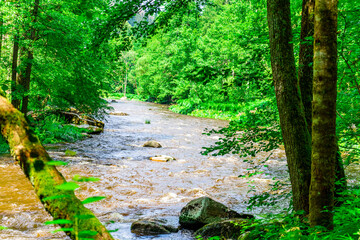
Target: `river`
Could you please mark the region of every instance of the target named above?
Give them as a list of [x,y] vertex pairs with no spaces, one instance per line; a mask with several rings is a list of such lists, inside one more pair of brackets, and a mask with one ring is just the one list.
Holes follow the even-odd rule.
[[[119,101],[111,104],[114,113],[127,113],[127,116],[110,115],[106,117],[104,132],[79,142],[45,146],[54,159],[69,162],[67,166],[57,167],[69,181],[75,175],[96,177],[101,181],[82,183],[76,194],[81,200],[91,196],[107,196],[105,200],[87,205],[109,229],[120,229],[112,235],[119,239],[192,239],[190,232],[185,230],[169,235],[162,235],[151,237],[140,237],[130,233],[130,226],[133,221],[148,217],[164,218],[176,226],[181,208],[192,199],[206,195],[240,212],[255,213],[247,210],[246,200],[255,194],[269,191],[274,177],[286,179],[286,164],[284,151],[279,149],[274,151],[261,169],[263,173],[247,178],[239,178],[238,175],[246,175],[251,164],[234,155],[216,157],[200,155],[202,147],[212,145],[220,137],[203,135],[204,130],[228,125],[226,121],[194,117],[176,114],[168,110],[166,106],[133,101]],[[40,239],[68,239],[62,232],[50,233],[57,228],[42,224],[52,219],[43,209],[31,186],[19,168],[9,156],[0,156],[0,226],[6,226],[8,230],[0,230],[0,239],[15,239],[19,240]],[[176,161],[166,162],[156,162],[148,159],[156,155],[168,155],[176,158]],[[152,139],[161,143],[162,148],[143,148],[143,143]],[[268,157],[269,153],[263,153],[253,161],[259,163]],[[76,156],[65,156],[66,149],[77,152]],[[255,214],[266,213],[268,209],[257,208]],[[150,124],[144,123],[150,120]]]

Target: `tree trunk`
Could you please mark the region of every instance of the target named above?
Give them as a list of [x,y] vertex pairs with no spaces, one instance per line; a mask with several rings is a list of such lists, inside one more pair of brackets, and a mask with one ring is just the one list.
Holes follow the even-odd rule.
[[[67,219],[73,221],[78,215],[87,215],[92,217],[88,219],[77,220],[77,224],[78,228],[66,233],[74,240],[80,231],[96,231],[97,233],[94,239],[101,240],[106,240],[113,239],[104,226],[99,221],[89,209],[85,208],[79,199],[77,199],[73,191],[56,189],[55,187],[67,182],[61,174],[55,167],[48,164],[51,159],[38,139],[30,129],[25,119],[23,114],[13,107],[4,97],[0,97],[0,127],[1,133],[9,144],[12,154],[19,163],[23,171],[33,186],[37,195],[47,211],[52,215],[54,219]],[[65,197],[49,200],[44,200],[46,197],[63,196]],[[68,224],[61,227],[68,228],[72,226]]]
[[314,12],[315,0],[303,0],[302,8],[301,31],[300,41],[299,58],[299,64],[298,75],[299,83],[301,94],[302,102],[304,107],[306,122],[307,122],[308,130],[311,136],[312,116],[312,112],[313,70],[313,46],[314,24]]
[[294,57],[293,52],[291,24],[290,11],[290,0],[268,0],[267,4],[268,12],[268,20],[271,58],[271,62],[280,121],[287,159],[293,195],[293,200],[294,210],[298,211],[302,210],[308,213],[309,200],[308,196],[309,192],[310,179],[311,153],[311,138],[307,128],[303,107],[299,91]]
[[12,75],[11,80],[12,78],[11,85],[11,94],[12,104],[15,108],[19,109],[20,105],[19,94],[17,90],[18,90],[17,77],[18,59],[19,51],[19,37],[18,33],[15,33],[14,40],[13,50],[12,63]]
[[310,226],[320,225],[333,230],[334,184],[335,175],[336,141],[336,107],[337,83],[337,0],[317,0],[315,4],[314,67],[313,105],[312,146],[312,163],[311,170],[312,176],[310,190]]
[[32,50],[28,49],[23,49],[25,50],[27,55],[25,56],[23,61],[25,64],[25,71],[20,73],[19,75],[19,79],[18,81],[24,90],[24,94],[22,98],[21,111],[21,112],[25,114],[27,113],[28,105],[28,98],[29,100],[28,93],[30,88],[30,84],[31,72],[32,68],[33,54]]
[[38,15],[39,5],[40,0],[35,0],[32,14],[33,20],[32,19],[32,24],[30,27],[30,34],[29,36],[25,36],[25,38],[30,40],[30,46],[24,47],[24,52],[26,52],[26,56],[24,60],[21,61],[25,65],[24,69],[25,69],[19,76],[19,84],[23,87],[24,93],[22,100],[21,112],[25,114],[27,113],[28,107],[28,99],[29,99],[28,95],[30,87],[31,74],[32,68],[32,63],[34,58],[33,53],[33,44],[36,39],[36,30],[34,26],[35,23],[36,25]]
[[[312,111],[313,89],[313,62],[314,52],[313,50],[314,46],[313,42],[314,30],[314,16],[315,0],[303,0],[302,9],[301,32],[300,40],[299,61],[299,66],[298,75],[299,83],[301,94],[302,102],[304,107],[305,115],[309,133],[312,134]],[[335,185],[335,192],[338,193],[345,191],[347,187],[347,183],[342,160],[338,152],[336,159],[336,179],[338,184]],[[340,198],[340,194],[336,195]],[[341,201],[337,202],[340,203]]]
[[127,65],[126,68],[126,72],[124,86],[124,93],[123,93],[125,98],[126,98],[126,94],[127,82],[128,74]]

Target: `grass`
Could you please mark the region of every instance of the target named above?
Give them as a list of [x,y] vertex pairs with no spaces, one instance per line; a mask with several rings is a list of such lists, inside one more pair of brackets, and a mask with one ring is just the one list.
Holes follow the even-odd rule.
[[261,108],[265,105],[271,105],[271,99],[266,98],[264,99],[257,99],[249,101],[237,103],[209,102],[204,102],[198,103],[189,99],[184,100],[180,100],[177,104],[170,106],[170,110],[177,113],[199,117],[220,119],[223,120],[238,120],[246,115],[246,112],[256,112],[257,108]]

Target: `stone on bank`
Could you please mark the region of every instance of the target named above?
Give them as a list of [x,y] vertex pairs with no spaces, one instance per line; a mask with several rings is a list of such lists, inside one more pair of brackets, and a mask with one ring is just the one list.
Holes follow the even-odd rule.
[[240,214],[235,211],[230,209],[224,205],[208,197],[200,197],[202,198],[195,199],[189,202],[181,211],[179,219],[179,222],[182,228],[196,230],[208,224],[224,220],[236,218],[241,218],[250,219],[255,217],[249,214]]

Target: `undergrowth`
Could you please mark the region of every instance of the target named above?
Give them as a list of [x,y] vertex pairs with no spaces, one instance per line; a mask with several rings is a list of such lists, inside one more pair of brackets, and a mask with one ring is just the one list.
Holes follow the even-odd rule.
[[[84,138],[84,133],[88,132],[90,131],[84,128],[79,128],[75,126],[66,124],[64,118],[57,116],[53,115],[49,115],[39,120],[29,119],[28,118],[31,128],[39,138],[40,141],[44,144],[52,144],[62,142],[74,142],[80,140]],[[7,143],[4,138],[0,134],[0,153],[9,153],[9,148]]]

